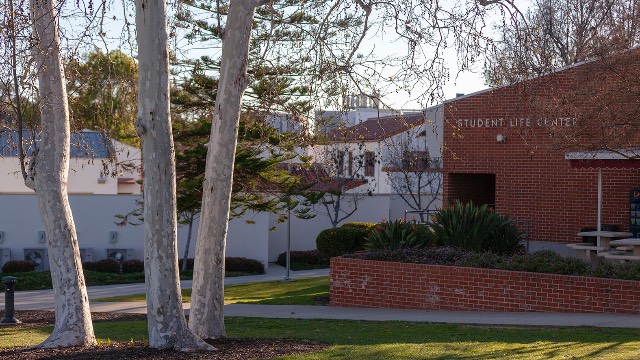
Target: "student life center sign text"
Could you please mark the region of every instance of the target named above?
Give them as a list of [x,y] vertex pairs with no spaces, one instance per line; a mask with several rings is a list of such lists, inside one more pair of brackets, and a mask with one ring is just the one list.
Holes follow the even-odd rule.
[[501,128],[510,127],[569,127],[576,126],[577,122],[577,118],[571,118],[567,117],[565,118],[540,118],[536,119],[526,118],[519,118],[507,119],[501,118],[493,119],[489,118],[483,119],[460,119],[456,120],[456,126],[459,128],[488,128],[497,127]]

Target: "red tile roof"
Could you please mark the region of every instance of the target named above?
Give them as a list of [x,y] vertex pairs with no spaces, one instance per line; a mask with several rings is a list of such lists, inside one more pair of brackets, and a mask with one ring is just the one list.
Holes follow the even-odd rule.
[[310,165],[302,164],[285,164],[289,167],[289,171],[292,175],[301,177],[300,182],[304,184],[314,184],[310,187],[309,191],[330,192],[350,190],[366,184],[369,182],[365,179],[357,179],[338,177],[332,178],[327,172],[324,166],[318,163],[315,163]]
[[330,142],[356,142],[377,141],[385,139],[410,129],[423,123],[424,119],[423,114],[411,114],[409,115],[397,115],[370,119],[352,127],[334,130],[326,134]]

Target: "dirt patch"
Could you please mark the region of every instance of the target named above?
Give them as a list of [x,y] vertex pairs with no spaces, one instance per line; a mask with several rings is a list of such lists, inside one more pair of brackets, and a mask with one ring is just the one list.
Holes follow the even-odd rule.
[[[29,327],[53,326],[55,321],[55,315],[53,311],[16,310],[14,317],[22,323],[11,326],[20,328]],[[94,312],[92,314],[92,319],[93,323],[119,321],[142,321],[146,320],[146,315],[142,314],[112,313]],[[4,318],[4,312],[3,309],[0,313],[0,319]]]
[[[324,349],[329,345],[302,340],[249,338],[245,339],[228,338],[206,341],[218,349],[214,352],[205,352],[185,353],[173,351],[165,351],[150,349],[145,342],[114,342],[110,344],[92,348],[78,347],[42,350],[26,348],[17,348],[9,350],[0,350],[0,359],[34,360],[39,359],[70,359],[74,360],[87,359],[218,359],[232,360],[259,359],[278,357],[293,354],[317,352]],[[54,313],[50,311],[16,311],[15,317],[23,322],[16,327],[30,327],[54,325]],[[94,323],[95,322],[146,320],[146,316],[141,314],[105,313],[92,313]],[[1,318],[5,316],[0,312]]]

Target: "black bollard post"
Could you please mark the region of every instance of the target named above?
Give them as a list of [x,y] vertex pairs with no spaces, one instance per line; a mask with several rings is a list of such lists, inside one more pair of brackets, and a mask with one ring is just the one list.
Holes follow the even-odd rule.
[[0,322],[0,324],[14,324],[21,322],[14,317],[15,308],[14,305],[14,286],[17,281],[17,278],[12,276],[7,276],[2,278],[2,282],[6,285],[5,294],[5,316]]

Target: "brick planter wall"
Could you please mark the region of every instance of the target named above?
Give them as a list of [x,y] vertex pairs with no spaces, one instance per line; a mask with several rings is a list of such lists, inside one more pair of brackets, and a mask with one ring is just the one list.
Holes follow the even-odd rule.
[[330,274],[330,301],[332,306],[438,310],[461,310],[519,312],[640,313],[640,281],[633,281],[484,269],[377,261],[343,258],[332,258]]

